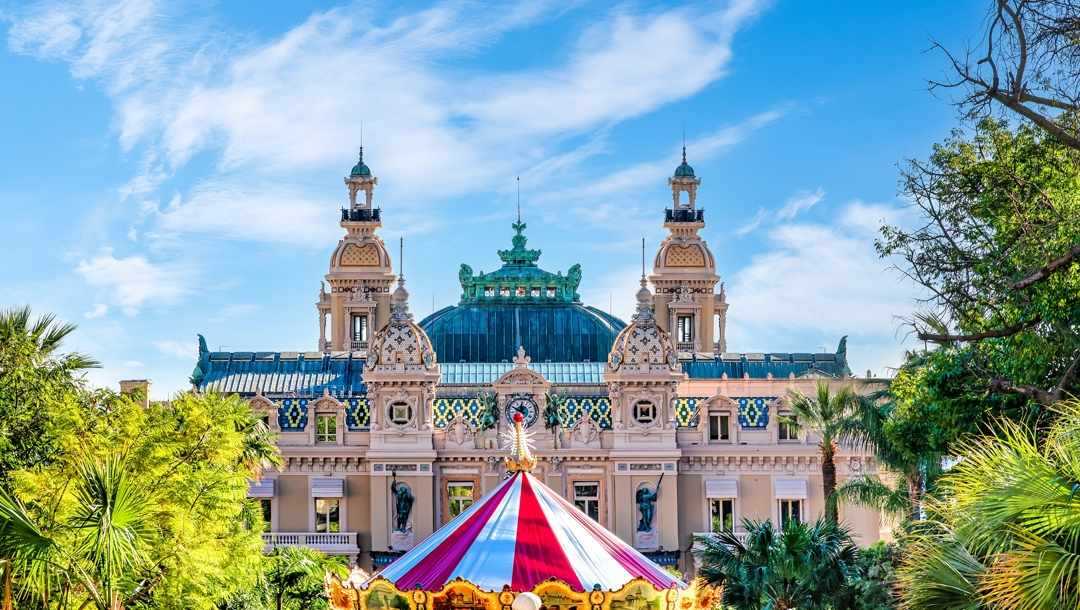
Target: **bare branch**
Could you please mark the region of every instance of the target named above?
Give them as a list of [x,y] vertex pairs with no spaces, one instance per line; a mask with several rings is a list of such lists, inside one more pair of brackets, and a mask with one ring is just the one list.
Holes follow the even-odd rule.
[[1055,272],[1065,268],[1077,258],[1080,257],[1080,243],[1072,247],[1066,254],[1052,261],[1038,270],[1025,277],[1025,278],[1016,282],[1012,286],[1014,289],[1021,290],[1025,289],[1037,283],[1046,279]]

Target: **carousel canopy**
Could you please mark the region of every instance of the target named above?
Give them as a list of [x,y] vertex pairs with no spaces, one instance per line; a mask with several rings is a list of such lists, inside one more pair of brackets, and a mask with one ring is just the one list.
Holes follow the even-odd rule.
[[500,591],[505,584],[517,592],[530,591],[538,584],[550,578],[558,578],[577,591],[589,591],[596,585],[607,590],[617,590],[635,578],[644,579],[658,589],[681,587],[681,582],[579,510],[528,472],[529,468],[521,468],[478,502],[382,571],[380,576],[392,582],[400,590],[422,589],[428,591],[439,590],[450,581],[461,578],[486,591]]

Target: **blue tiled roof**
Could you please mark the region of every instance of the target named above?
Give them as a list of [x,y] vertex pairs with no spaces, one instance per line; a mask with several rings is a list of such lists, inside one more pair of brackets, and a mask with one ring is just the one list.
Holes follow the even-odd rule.
[[815,374],[830,377],[838,377],[850,374],[846,361],[841,354],[825,353],[812,354],[808,353],[747,353],[743,354],[724,354],[717,358],[705,360],[697,359],[682,362],[683,370],[690,378],[701,379],[720,378],[725,372],[730,379],[741,378],[746,374],[751,378],[765,378],[771,373],[774,378],[785,378],[792,374],[799,377]]
[[266,394],[284,394],[300,396],[319,396],[326,390],[336,396],[363,395],[366,391],[362,378],[364,360],[351,357],[349,353],[331,355],[318,353],[277,352],[202,352],[191,381],[198,390],[251,395],[260,390]]

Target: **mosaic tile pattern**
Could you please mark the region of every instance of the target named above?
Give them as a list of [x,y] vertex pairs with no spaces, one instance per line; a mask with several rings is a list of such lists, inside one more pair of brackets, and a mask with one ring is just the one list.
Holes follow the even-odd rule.
[[435,399],[433,405],[433,423],[436,428],[443,429],[460,413],[465,421],[472,427],[477,428],[481,426],[483,418],[483,406],[476,397],[444,397]]
[[684,398],[676,398],[674,402],[675,418],[678,427],[689,428],[697,427],[699,423],[699,404],[703,404],[708,398],[682,397]]
[[582,417],[587,416],[602,429],[607,430],[612,428],[611,408],[610,399],[606,397],[566,397],[564,405],[560,413],[560,419],[565,426],[570,426],[578,422]]
[[346,427],[349,431],[366,430],[370,427],[370,406],[366,397],[354,397],[344,401]]
[[308,404],[309,400],[305,398],[287,398],[281,400],[278,409],[278,423],[281,430],[287,432],[295,432],[302,431],[306,428],[308,420]]
[[745,397],[741,398],[735,398],[738,404],[738,420],[741,427],[752,429],[758,429],[767,427],[769,420],[769,403],[776,399],[774,397]]

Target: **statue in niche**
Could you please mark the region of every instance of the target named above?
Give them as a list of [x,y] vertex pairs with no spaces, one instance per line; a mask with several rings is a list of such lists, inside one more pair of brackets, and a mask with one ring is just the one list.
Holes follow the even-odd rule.
[[414,495],[406,484],[396,481],[396,473],[394,473],[395,479],[391,485],[391,492],[394,497],[395,515],[394,531],[403,532],[408,532],[408,521],[415,499]]
[[636,501],[640,515],[640,519],[637,527],[637,531],[642,532],[650,532],[653,528],[653,521],[655,513],[655,505],[657,501],[663,476],[663,472],[654,489],[650,489],[647,485],[642,485],[636,492]]

